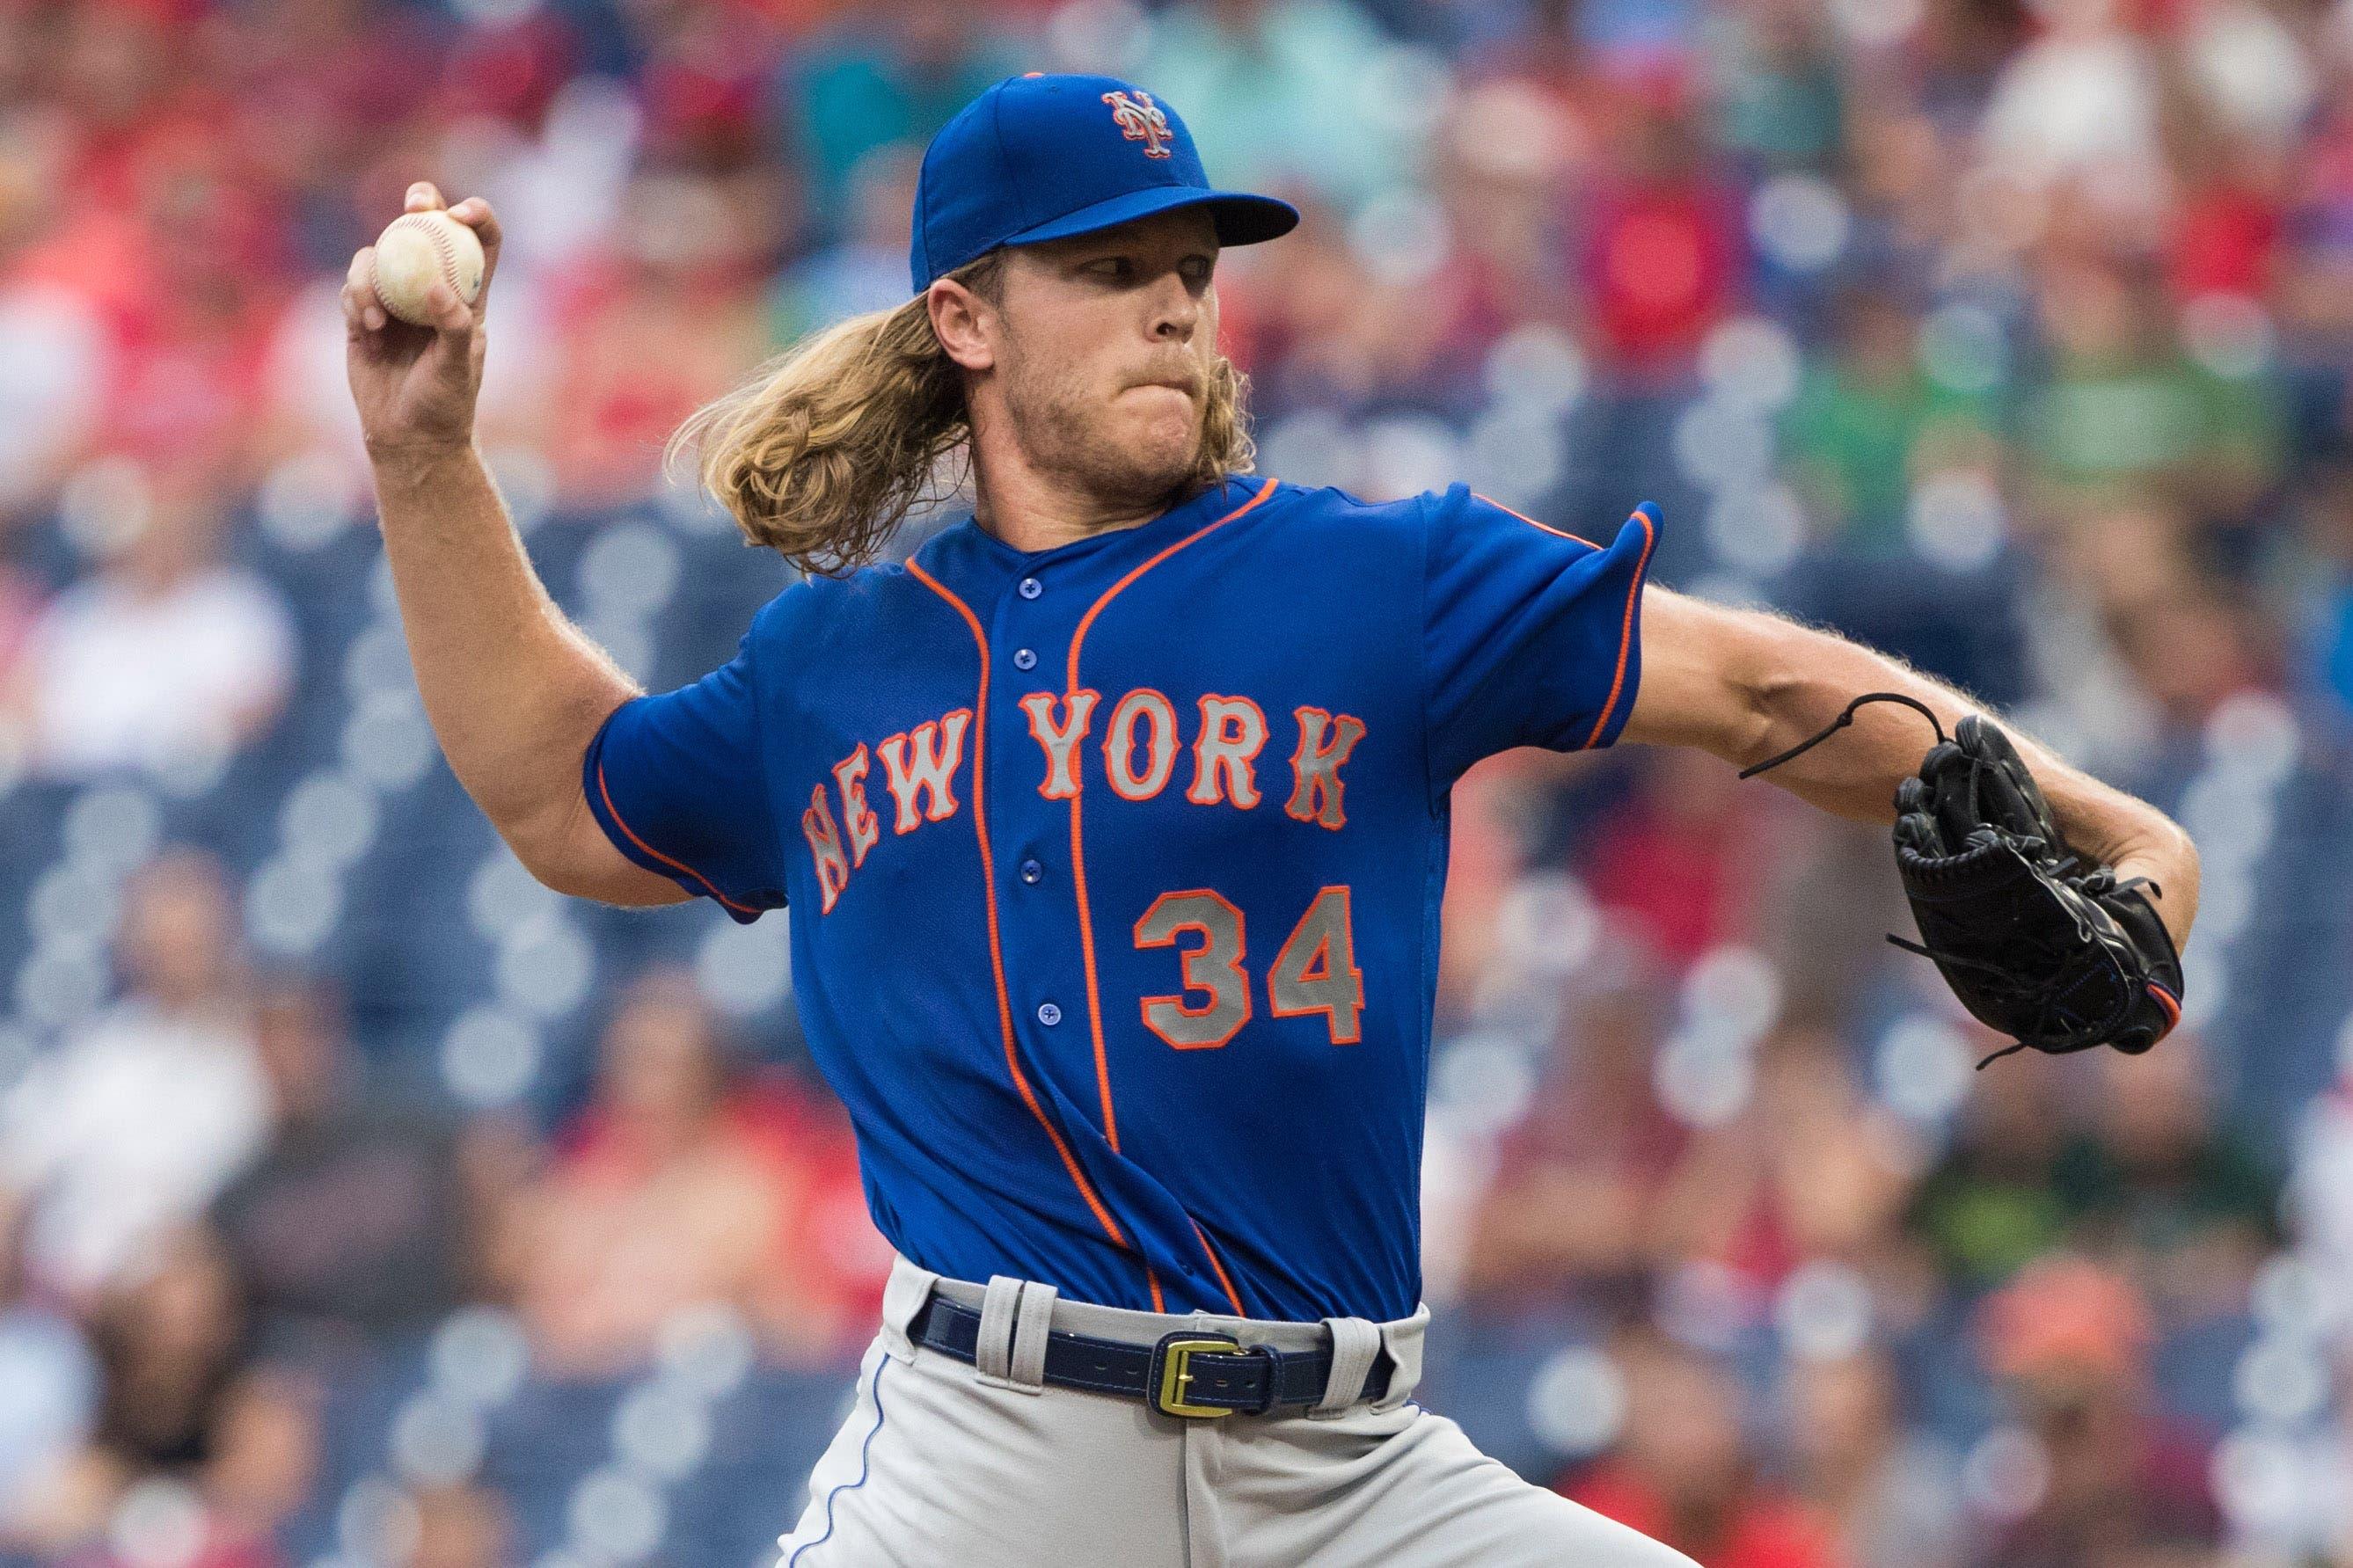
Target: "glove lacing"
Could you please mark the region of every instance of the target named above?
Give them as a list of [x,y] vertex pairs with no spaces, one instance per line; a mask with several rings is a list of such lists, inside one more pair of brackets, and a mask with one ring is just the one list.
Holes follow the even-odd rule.
[[[1926,704],[1905,693],[1881,691],[1862,694],[1848,703],[1839,715],[1828,725],[1809,739],[1768,759],[1740,771],[1737,776],[1743,781],[1786,763],[1852,723],[1859,708],[1873,701],[1893,701],[1909,706],[1929,720],[1940,744],[1948,740],[1937,716]],[[1971,789],[1974,806],[1977,765],[1973,758]]]
[[[2121,1016],[2053,1033],[2060,994],[2074,978],[2059,971],[2037,986],[2021,986],[2021,999],[2036,1009],[2024,1037],[1978,1061],[1977,1070],[2046,1037],[2052,1042],[2036,1047],[2060,1054],[2097,1045],[2124,1019]],[[1929,721],[1940,745],[1948,739],[1936,714],[1923,701],[1904,693],[1879,690],[1853,698],[1829,725],[1799,744],[1739,772],[1743,781],[1786,763],[1852,723],[1859,708],[1874,701],[1895,701],[1915,710]],[[2145,887],[2161,896],[2161,889],[2148,877],[2137,877],[2118,882],[2112,868],[2102,866],[2076,878],[2067,875],[2084,863],[2073,851],[2042,870],[2094,900]],[[1885,939],[1897,947],[1936,962],[1980,971],[2019,986],[2016,969],[1930,947],[1890,932]],[[1979,816],[1978,782],[1987,763],[1973,754],[1969,756],[1968,816]],[[2035,956],[2056,962],[2073,955],[2040,937],[2026,943]],[[2071,907],[2068,912],[2076,924],[2078,940],[2088,942],[2093,939],[2081,911]],[[2039,837],[2025,836],[2016,842],[2045,855],[2052,850]]]

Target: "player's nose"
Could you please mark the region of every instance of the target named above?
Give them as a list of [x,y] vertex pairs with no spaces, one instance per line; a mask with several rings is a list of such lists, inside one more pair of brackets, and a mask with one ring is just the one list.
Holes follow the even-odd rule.
[[1166,274],[1155,287],[1152,299],[1151,334],[1155,339],[1188,342],[1198,326],[1202,311],[1201,301],[1176,273]]

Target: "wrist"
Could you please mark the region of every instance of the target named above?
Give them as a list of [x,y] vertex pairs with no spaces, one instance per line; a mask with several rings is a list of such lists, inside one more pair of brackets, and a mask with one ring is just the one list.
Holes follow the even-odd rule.
[[367,454],[375,479],[380,487],[413,488],[432,483],[436,479],[480,466],[480,457],[470,435],[459,440],[428,439],[367,443]]
[[2142,890],[2174,940],[2178,951],[2185,948],[2197,910],[2200,888],[2200,869],[2198,852],[2187,835],[2177,828],[2167,842],[2139,846],[2118,858],[2113,868],[2120,881],[2146,877],[2156,887]]

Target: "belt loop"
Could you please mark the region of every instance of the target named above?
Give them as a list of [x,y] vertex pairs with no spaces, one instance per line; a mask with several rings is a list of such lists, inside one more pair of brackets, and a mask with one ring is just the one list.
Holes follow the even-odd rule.
[[914,1360],[914,1348],[906,1330],[929,1299],[941,1276],[913,1262],[900,1254],[893,1258],[882,1301],[881,1338],[888,1353],[903,1363]]
[[1419,1304],[1410,1317],[1379,1325],[1379,1335],[1393,1364],[1387,1392],[1371,1407],[1377,1412],[1403,1406],[1421,1378],[1424,1334],[1431,1313],[1427,1302]]
[[1332,1339],[1332,1358],[1328,1378],[1322,1397],[1307,1413],[1312,1416],[1333,1416],[1345,1413],[1361,1400],[1365,1381],[1383,1344],[1380,1330],[1367,1320],[1350,1317],[1322,1320]]
[[986,1288],[976,1350],[976,1367],[983,1381],[1005,1386],[1010,1368],[1010,1352],[1018,1299],[1023,1283],[1011,1276],[992,1276]]
[[1044,1372],[1052,1310],[1058,1295],[1057,1287],[1034,1281],[1024,1284],[1016,1312],[1008,1373],[1010,1385],[1030,1392],[1043,1392]]

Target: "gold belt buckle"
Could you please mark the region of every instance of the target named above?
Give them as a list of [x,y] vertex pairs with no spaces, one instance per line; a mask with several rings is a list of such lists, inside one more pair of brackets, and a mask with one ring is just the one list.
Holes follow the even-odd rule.
[[1193,1339],[1171,1339],[1163,1342],[1162,1368],[1157,1395],[1157,1408],[1171,1415],[1192,1418],[1214,1418],[1235,1414],[1231,1408],[1190,1404],[1183,1397],[1191,1380],[1190,1359],[1197,1352],[1240,1352],[1242,1348],[1238,1341],[1219,1338]]

